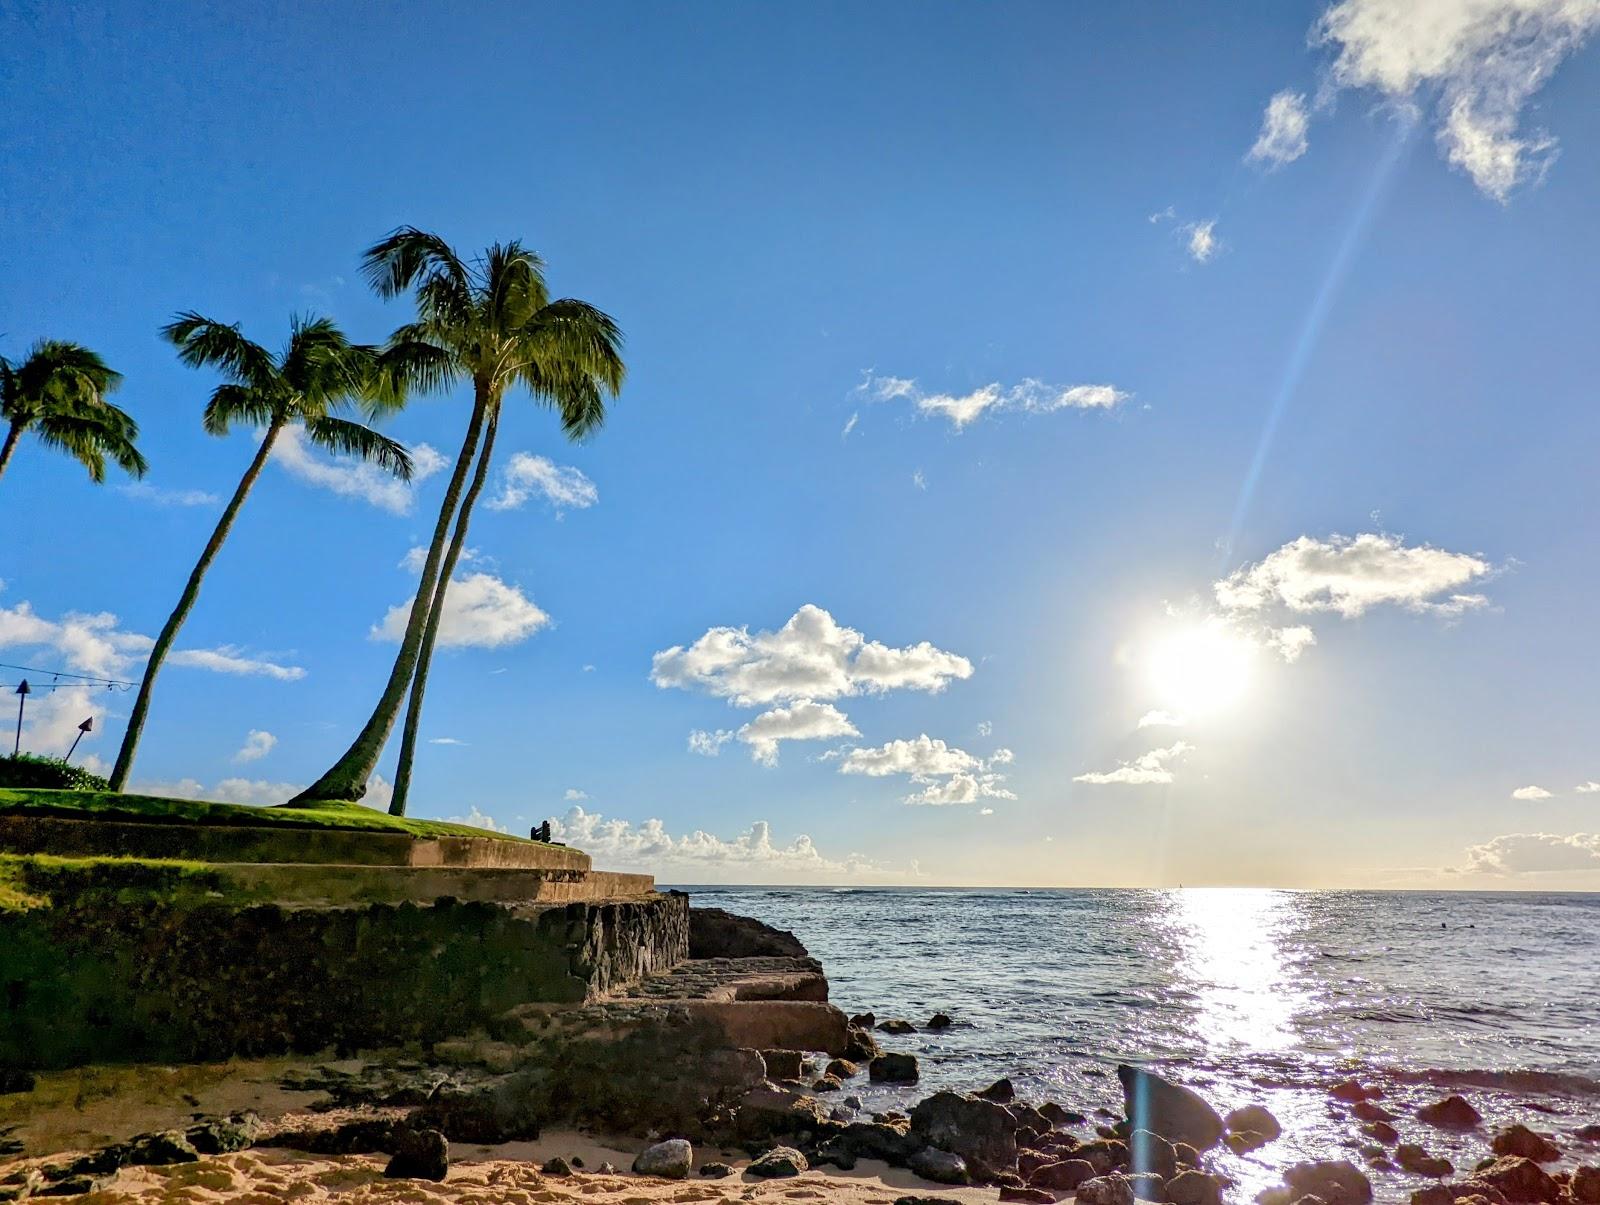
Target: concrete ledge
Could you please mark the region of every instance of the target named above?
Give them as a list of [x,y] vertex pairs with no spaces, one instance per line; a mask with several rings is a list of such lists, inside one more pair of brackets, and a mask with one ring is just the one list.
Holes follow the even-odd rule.
[[144,823],[103,819],[80,820],[49,817],[0,815],[0,852],[70,856],[117,856],[182,860],[215,863],[333,864],[351,866],[472,867],[588,871],[592,864],[588,855],[567,847],[491,838],[457,837],[415,838],[407,834],[315,827],[189,824],[176,822]]
[[427,902],[448,898],[470,902],[517,903],[569,903],[644,896],[654,892],[654,876],[575,870],[533,870],[503,867],[359,866],[320,864],[284,864],[222,863],[211,869],[243,890],[285,904],[325,904]]

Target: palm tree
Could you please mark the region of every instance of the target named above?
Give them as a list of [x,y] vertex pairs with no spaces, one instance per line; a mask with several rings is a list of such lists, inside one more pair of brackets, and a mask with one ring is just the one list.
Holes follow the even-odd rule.
[[162,334],[178,348],[178,358],[191,367],[214,366],[229,379],[214,390],[202,416],[207,433],[223,436],[238,422],[262,428],[261,442],[220,517],[173,610],[152,647],[110,781],[113,790],[122,790],[130,774],[157,675],[180,629],[195,604],[203,578],[213,562],[284,428],[298,422],[311,442],[333,452],[361,457],[386,469],[402,480],[410,480],[413,465],[403,446],[363,424],[336,415],[360,403],[370,419],[403,403],[405,374],[396,367],[406,348],[388,362],[371,346],[353,344],[329,319],[292,319],[289,342],[278,357],[243,336],[238,325],[227,325],[188,311],[162,329]]
[[[471,511],[488,473],[502,402],[508,391],[521,384],[538,403],[556,411],[563,431],[572,439],[582,439],[604,423],[607,398],[618,394],[625,372],[620,353],[621,335],[613,319],[592,306],[573,299],[550,300],[540,258],[515,241],[491,246],[481,258],[466,262],[440,236],[405,226],[370,247],[362,261],[369,284],[385,299],[413,291],[418,319],[395,332],[394,341],[438,348],[450,378],[471,380],[474,396],[466,436],[449,482],[395,664],[374,711],[350,747],[321,778],[290,803],[360,799],[394,726],[409,685],[409,707],[390,812],[403,816],[429,664],[440,625],[446,591],[466,538]],[[464,500],[461,491],[476,454],[476,469]]]
[[85,466],[93,482],[102,483],[108,456],[133,477],[143,477],[148,465],[135,446],[139,426],[129,414],[105,400],[122,380],[96,353],[78,344],[59,340],[40,340],[18,365],[0,357],[0,417],[10,424],[0,448],[0,475],[4,472],[23,433],[32,430],[44,444],[67,452]]

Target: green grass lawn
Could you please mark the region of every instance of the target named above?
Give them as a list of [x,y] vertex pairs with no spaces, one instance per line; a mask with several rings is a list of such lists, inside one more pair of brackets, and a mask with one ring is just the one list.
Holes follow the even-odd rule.
[[15,814],[66,818],[185,823],[216,825],[280,826],[401,833],[417,837],[457,836],[484,837],[526,842],[526,839],[464,825],[400,817],[354,803],[324,803],[313,807],[257,806],[95,791],[0,788],[0,815]]

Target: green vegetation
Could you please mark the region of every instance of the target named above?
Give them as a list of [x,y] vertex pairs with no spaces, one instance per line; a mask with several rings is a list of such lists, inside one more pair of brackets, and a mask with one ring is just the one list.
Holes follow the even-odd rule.
[[[487,477],[503,398],[514,386],[523,385],[539,404],[555,409],[567,437],[578,440],[598,429],[606,416],[606,398],[618,394],[624,375],[620,331],[609,316],[582,301],[550,298],[540,258],[516,242],[492,245],[479,260],[465,261],[438,235],[405,226],[368,249],[362,265],[370,285],[385,299],[413,291],[418,320],[397,330],[390,345],[422,345],[436,349],[439,384],[470,379],[475,394],[466,436],[446,491],[401,645],[388,681],[371,716],[344,755],[294,802],[360,798],[389,737],[409,685],[409,701],[390,812],[403,817],[431,655],[438,634],[445,594],[465,542],[471,512]],[[478,461],[464,499],[461,492],[474,455]]]
[[163,335],[178,347],[179,359],[192,367],[216,367],[230,379],[215,389],[202,415],[207,433],[224,436],[236,422],[263,428],[262,440],[191,573],[177,603],[153,645],[110,779],[113,790],[125,788],[144,726],[156,677],[181,627],[196,602],[200,587],[283,428],[298,422],[311,442],[337,453],[359,456],[409,481],[413,466],[403,446],[362,424],[335,415],[360,401],[370,417],[403,405],[407,372],[406,345],[398,346],[382,356],[372,347],[353,344],[329,319],[292,320],[289,343],[279,358],[244,337],[238,328],[191,313],[183,314],[163,329]]
[[0,787],[88,790],[108,790],[110,785],[107,780],[84,769],[70,764],[63,759],[24,753],[0,757]]
[[44,855],[0,855],[0,911],[23,911],[69,901],[73,906],[90,908],[135,903],[156,903],[177,908],[224,902],[253,903],[255,898],[238,888],[211,866],[197,862],[106,857],[67,858]]
[[148,465],[135,446],[139,427],[129,414],[105,400],[122,380],[96,353],[78,344],[59,340],[42,340],[36,343],[25,360],[16,364],[0,356],[0,417],[9,424],[0,451],[0,475],[4,472],[23,433],[32,432],[44,445],[66,452],[84,466],[95,483],[103,482],[108,456],[133,477],[143,477]]
[[391,816],[383,812],[355,803],[327,802],[311,807],[266,807],[118,793],[107,790],[68,790],[0,789],[0,818],[8,814],[81,819],[99,818],[139,822],[182,822],[207,825],[273,825],[399,833],[420,837],[490,837],[513,842],[527,839],[464,825]]

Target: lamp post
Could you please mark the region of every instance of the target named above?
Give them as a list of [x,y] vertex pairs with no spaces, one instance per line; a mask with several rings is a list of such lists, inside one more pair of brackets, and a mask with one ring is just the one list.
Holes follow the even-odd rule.
[[22,679],[15,693],[19,696],[19,708],[13,757],[20,753],[20,736],[23,720],[26,697],[32,692],[27,679]]
[[91,732],[93,727],[92,716],[85,719],[78,727],[78,733],[63,760],[69,762],[72,755],[84,734]]

